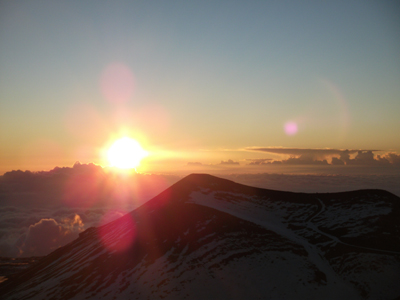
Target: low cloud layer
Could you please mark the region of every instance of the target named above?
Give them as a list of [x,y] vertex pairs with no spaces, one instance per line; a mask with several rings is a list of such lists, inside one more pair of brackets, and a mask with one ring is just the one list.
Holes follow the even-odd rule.
[[75,215],[74,219],[65,219],[63,223],[59,223],[55,220],[51,218],[49,219],[42,219],[37,223],[29,226],[25,239],[21,240],[17,244],[20,254],[24,254],[30,256],[41,256],[45,255],[61,246],[66,244],[78,237],[79,232],[83,231],[84,225],[79,215]]
[[[15,257],[24,257],[45,255],[76,238],[81,231],[113,220],[127,213],[164,190],[180,179],[178,176],[133,174],[124,176],[109,173],[97,166],[76,164],[73,168],[56,168],[48,172],[11,171],[0,177],[0,256]],[[268,174],[234,174],[221,176],[248,185],[272,189],[302,192],[331,192],[370,188],[385,189],[400,196],[400,175],[300,175]],[[247,160],[248,168],[260,170],[259,166],[275,164],[287,165],[294,164],[324,164],[326,169],[336,169],[331,165],[368,166],[400,166],[400,156],[394,153],[387,153],[383,155],[375,155],[373,151],[352,150],[336,152],[330,161],[322,156],[308,156],[303,148],[303,154],[278,161],[263,158]],[[220,171],[226,164],[230,170],[242,170],[246,165],[231,169],[229,166],[238,166],[238,161],[228,160],[221,164],[212,165]]]
[[67,205],[73,207],[91,207],[96,206],[113,205],[118,207],[129,202],[142,203],[153,197],[181,178],[173,175],[140,174],[136,173],[129,174],[114,172],[93,164],[84,164],[76,163],[72,168],[66,167],[61,168],[57,167],[49,171],[33,172],[20,170],[8,172],[0,177],[0,191],[3,195],[0,199],[0,205],[13,204],[17,201],[21,203],[25,201],[25,196],[28,192],[31,196],[27,198],[28,205],[30,201],[38,204]]
[[231,160],[231,159],[226,160],[228,161],[223,161],[223,159],[220,163],[220,165],[239,165],[239,162]]
[[247,159],[247,160],[249,163],[249,165],[263,165],[267,164],[271,161],[273,160],[271,159]]
[[46,255],[57,248],[66,244],[78,237],[79,233],[90,227],[97,226],[117,219],[136,207],[127,207],[123,210],[119,209],[101,208],[96,208],[84,209],[63,207],[57,208],[49,206],[38,209],[34,209],[25,207],[8,206],[0,208],[0,256],[11,257],[20,257],[41,256]]
[[[303,155],[309,155],[317,157],[319,157],[331,155],[337,155],[346,152],[350,154],[356,153],[360,150],[351,150],[329,149],[316,149],[308,148],[310,149],[298,148],[293,148],[273,147],[247,147],[246,150],[252,151],[256,151],[288,155],[294,155],[298,156]],[[365,150],[368,151],[379,151],[377,150]]]
[[84,165],[78,163],[71,168],[56,168],[47,172],[12,171],[0,176],[0,256],[13,257],[24,257],[45,255],[78,237],[79,233],[87,228],[108,222],[120,217],[158,194],[180,179],[178,176],[166,175],[134,174],[120,174],[108,171],[98,166],[92,164]]
[[231,159],[227,159],[229,160],[221,160],[220,163],[215,164],[198,162],[189,162],[188,161],[187,166],[194,167],[209,167],[226,166],[236,166],[240,165],[240,163]]
[[255,147],[248,147],[246,151],[255,151],[281,155],[290,156],[289,158],[276,159],[274,160],[262,163],[263,164],[276,164],[299,165],[342,165],[375,166],[400,166],[400,155],[391,152],[381,155],[377,155],[374,153],[381,150],[352,150],[330,149],[305,149],[295,148]]

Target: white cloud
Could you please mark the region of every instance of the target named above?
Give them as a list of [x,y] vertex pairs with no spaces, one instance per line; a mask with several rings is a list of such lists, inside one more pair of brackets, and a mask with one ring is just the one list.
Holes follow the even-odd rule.
[[43,256],[63,245],[64,245],[78,237],[79,232],[83,231],[84,226],[78,214],[74,218],[73,220],[66,218],[64,223],[59,223],[55,220],[51,218],[49,219],[42,219],[38,222],[30,226],[29,227],[24,240],[17,245],[20,251],[20,254],[24,256]]

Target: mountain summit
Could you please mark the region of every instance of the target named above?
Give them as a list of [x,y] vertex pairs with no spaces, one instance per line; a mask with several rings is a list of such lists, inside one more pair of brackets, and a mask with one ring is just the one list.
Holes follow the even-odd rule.
[[44,257],[35,265],[15,275],[0,285],[1,299],[250,299],[394,299],[400,296],[400,287],[398,283],[400,272],[400,199],[390,193],[379,190],[364,190],[340,193],[314,194],[283,192],[250,187],[205,174],[194,174],[186,177],[129,214],[100,227],[87,229],[76,240]]

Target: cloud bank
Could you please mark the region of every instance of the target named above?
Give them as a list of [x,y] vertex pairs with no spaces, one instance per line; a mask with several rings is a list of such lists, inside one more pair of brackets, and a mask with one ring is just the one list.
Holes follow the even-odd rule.
[[171,175],[137,174],[123,174],[104,169],[93,164],[83,164],[77,163],[71,168],[55,168],[50,171],[37,172],[23,171],[12,171],[0,176],[0,256],[13,257],[24,257],[45,255],[77,238],[80,232],[90,227],[105,223],[120,217],[158,194],[180,179],[180,177]]
[[[0,256],[17,257],[24,257],[45,255],[76,238],[81,231],[113,220],[132,210],[178,181],[181,177],[172,175],[128,174],[122,175],[92,164],[86,165],[76,164],[71,168],[56,168],[47,172],[12,171],[0,176]],[[400,196],[400,175],[396,168],[392,175],[351,175],[346,171],[346,175],[336,175],[272,174],[263,173],[253,174],[231,174],[219,175],[215,173],[228,169],[242,172],[247,169],[260,170],[261,166],[278,166],[277,170],[293,169],[291,165],[318,165],[318,169],[354,169],[364,171],[372,166],[400,166],[400,156],[395,153],[386,153],[382,155],[376,155],[373,150],[349,150],[327,149],[305,149],[269,148],[259,151],[266,152],[272,151],[276,154],[289,156],[278,161],[267,158],[248,159],[246,166],[234,160],[230,159],[214,165],[194,164],[202,166],[213,166],[212,174],[249,185],[272,189],[302,192],[331,192],[370,188],[385,189]],[[295,167],[303,169],[311,169],[307,167]]]
[[220,163],[220,165],[239,165],[239,162],[231,160],[231,159],[226,160],[228,161],[223,161],[223,159]]
[[79,233],[88,228],[112,221],[120,217],[136,207],[130,207],[130,209],[121,210],[111,209],[106,207],[85,209],[63,207],[57,208],[51,206],[47,206],[36,209],[23,206],[8,206],[0,208],[0,256],[9,257],[20,257],[41,256],[46,255],[57,248],[66,244],[78,237]]
[[267,164],[271,161],[273,160],[271,159],[248,159],[246,160],[250,162],[249,165],[263,165]]
[[19,248],[20,254],[27,254],[30,256],[41,256],[45,255],[61,246],[66,244],[78,237],[79,232],[83,231],[84,225],[79,215],[76,215],[72,220],[66,219],[62,224],[53,219],[42,219],[38,222],[29,226],[25,239],[17,241],[17,247]]
[[251,151],[255,151],[281,155],[290,156],[290,157],[286,159],[267,161],[261,164],[277,164],[300,165],[342,165],[387,166],[400,166],[400,155],[392,152],[386,153],[383,155],[376,155],[374,153],[382,150],[362,150],[322,149],[311,149],[291,148],[269,147],[249,147],[244,150]]

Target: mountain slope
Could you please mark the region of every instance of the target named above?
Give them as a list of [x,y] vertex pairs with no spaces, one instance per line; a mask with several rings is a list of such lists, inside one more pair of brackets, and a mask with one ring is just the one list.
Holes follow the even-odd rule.
[[121,218],[98,228],[91,228],[82,233],[78,239],[46,256],[37,264],[0,284],[0,294],[4,295],[4,299],[151,299],[155,298],[176,299],[361,299],[393,299],[400,296],[400,289],[397,283],[400,272],[400,199],[386,191],[370,190],[331,194],[308,194],[283,192],[253,188],[208,175],[193,174],[185,178],[142,206]]

